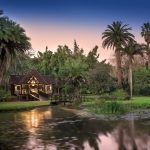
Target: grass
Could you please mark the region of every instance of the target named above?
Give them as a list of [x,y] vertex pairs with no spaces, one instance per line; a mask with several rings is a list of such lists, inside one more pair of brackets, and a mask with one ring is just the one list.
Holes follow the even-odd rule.
[[150,97],[133,97],[133,99],[132,100],[128,100],[124,101],[123,100],[117,101],[107,101],[100,99],[94,97],[96,96],[88,98],[87,97],[86,101],[81,103],[82,108],[84,108],[91,112],[93,112],[97,114],[120,114],[131,111],[131,110],[140,109],[146,109],[150,108]]
[[[147,109],[150,108],[150,97],[146,97],[142,96],[140,97],[133,97],[133,98],[130,102],[133,108],[136,109],[141,109],[139,108],[143,109]],[[127,103],[126,101],[125,103]]]
[[41,106],[48,106],[50,102],[48,101],[32,101],[22,102],[18,101],[20,102],[1,102],[0,105],[0,111],[14,111],[23,110],[30,109]]
[[82,108],[84,108],[89,111],[97,114],[119,114],[124,113],[128,111],[123,103],[115,101],[107,101],[99,100],[96,100],[92,101],[84,102],[81,104]]
[[[133,97],[133,99],[132,100],[124,101],[106,101],[99,99],[99,97],[95,95],[93,96],[89,96],[84,99],[86,100],[79,105],[81,106],[92,112],[99,114],[103,113],[107,114],[118,113],[122,113],[130,111],[132,109],[145,109],[150,108],[150,97]],[[1,102],[0,105],[0,111],[16,111],[21,110],[30,109],[41,106],[48,106],[50,102],[48,101],[32,101],[22,102],[18,101],[20,102]]]

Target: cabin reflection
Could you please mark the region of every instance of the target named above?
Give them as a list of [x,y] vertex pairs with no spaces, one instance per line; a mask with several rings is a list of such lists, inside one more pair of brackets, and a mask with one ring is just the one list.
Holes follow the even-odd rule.
[[40,111],[37,109],[36,109],[29,111],[21,113],[22,118],[23,116],[23,121],[27,128],[29,130],[33,128],[37,128],[44,119],[51,119],[52,117],[52,113],[50,108],[46,111]]

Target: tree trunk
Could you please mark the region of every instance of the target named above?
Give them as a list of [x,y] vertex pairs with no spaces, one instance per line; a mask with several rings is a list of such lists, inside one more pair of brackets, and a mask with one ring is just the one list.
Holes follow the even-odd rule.
[[123,77],[122,73],[121,62],[121,55],[119,50],[116,50],[115,55],[116,55],[116,59],[117,73],[118,85],[121,86],[122,86]]
[[5,71],[6,73],[6,68],[3,62],[1,65],[0,63],[0,85],[1,85],[4,77]]
[[74,87],[75,91],[75,95],[78,101],[80,98],[80,89],[77,85],[77,87]]
[[128,80],[130,88],[130,98],[132,98],[133,92],[133,83],[132,79],[133,81],[132,76],[132,58],[133,57],[129,56],[129,67]]
[[147,52],[148,58],[148,70],[150,66],[150,46],[149,45],[150,43],[147,43],[147,48],[148,48]]

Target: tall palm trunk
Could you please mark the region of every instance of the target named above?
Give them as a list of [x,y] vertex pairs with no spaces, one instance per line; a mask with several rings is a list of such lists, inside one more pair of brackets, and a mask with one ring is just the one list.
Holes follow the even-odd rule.
[[8,69],[11,62],[11,58],[7,59],[6,57],[2,62],[0,59],[0,83],[1,85],[4,75]]
[[133,92],[133,85],[132,72],[132,58],[133,57],[129,56],[129,66],[128,79],[130,90],[130,98],[132,98]]
[[148,42],[147,41],[147,45],[148,51],[147,49],[148,61],[148,69],[150,66],[150,45],[149,47],[150,43]]
[[122,86],[123,77],[122,73],[121,60],[121,55],[119,50],[116,50],[115,54],[116,56],[116,61],[117,69],[117,73],[118,85],[121,86]]

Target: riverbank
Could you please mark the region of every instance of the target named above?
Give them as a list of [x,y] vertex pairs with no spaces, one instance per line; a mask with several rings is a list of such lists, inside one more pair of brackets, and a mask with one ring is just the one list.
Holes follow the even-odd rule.
[[83,101],[78,105],[79,109],[75,109],[71,108],[72,109],[66,108],[62,108],[65,110],[70,111],[74,113],[78,116],[85,118],[85,117],[87,118],[105,120],[133,120],[149,119],[150,115],[150,97],[133,97],[133,99],[131,100],[127,100],[121,101],[123,100],[117,101],[105,101],[101,99],[98,99],[98,96],[93,96],[95,97],[90,96],[90,98],[86,99]]
[[60,109],[62,109],[69,112],[73,113],[77,116],[79,116],[82,118],[97,119],[100,120],[105,120],[107,121],[112,120],[110,121],[119,120],[136,120],[149,119],[150,114],[150,110],[148,109],[137,109],[130,112],[127,112],[123,114],[97,114],[88,110],[89,109],[76,109],[63,107]]
[[133,97],[133,99],[131,100],[117,100],[107,101],[102,99],[96,98],[91,96],[89,99],[89,97],[79,105],[82,109],[85,109],[90,112],[93,113],[100,115],[101,114],[109,115],[110,114],[123,114],[131,112],[135,110],[139,110],[138,111],[145,109],[149,109],[150,107],[150,97]]
[[50,101],[28,101],[24,102],[22,101],[18,101],[16,102],[1,102],[0,105],[0,112],[5,111],[16,111],[25,110],[32,109],[37,107],[48,106],[50,103]]
[[[150,108],[150,97],[135,97],[131,100],[121,101],[106,101],[98,98],[98,96],[96,97],[95,95],[94,97],[90,96],[91,97],[85,98],[85,100],[78,104],[78,106],[87,112],[90,112],[85,114],[91,116],[90,113],[98,115],[104,115],[102,114],[108,115],[116,114],[115,115],[130,113],[134,110],[139,110],[137,111],[148,109]],[[49,106],[50,102],[51,101],[28,101],[24,102],[22,101],[18,101],[16,102],[1,102],[0,105],[0,112],[3,111],[18,111],[23,110],[37,108],[35,107]]]

